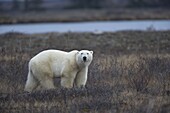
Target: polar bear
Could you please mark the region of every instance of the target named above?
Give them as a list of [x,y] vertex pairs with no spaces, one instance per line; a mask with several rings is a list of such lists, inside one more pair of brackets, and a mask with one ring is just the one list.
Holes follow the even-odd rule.
[[88,67],[91,63],[93,59],[93,51],[85,50],[77,51],[79,50],[74,50],[70,52],[68,52],[57,50],[46,50],[41,52],[32,58],[29,62],[29,70],[25,87],[25,91],[30,92],[34,91],[38,87],[40,87],[44,89],[51,89],[55,88],[53,81],[53,78],[56,77],[61,77],[61,86],[67,88],[72,88],[74,83],[76,86],[77,87],[81,87],[86,85],[88,69]]

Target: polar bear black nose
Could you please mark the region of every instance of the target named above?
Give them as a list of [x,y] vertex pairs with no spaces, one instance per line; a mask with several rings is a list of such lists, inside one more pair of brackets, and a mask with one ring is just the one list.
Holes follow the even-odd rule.
[[87,59],[88,58],[84,56],[83,59],[83,61],[86,61]]

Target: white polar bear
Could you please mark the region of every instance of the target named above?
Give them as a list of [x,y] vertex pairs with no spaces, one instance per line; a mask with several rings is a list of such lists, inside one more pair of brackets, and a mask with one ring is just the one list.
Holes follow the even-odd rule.
[[56,77],[61,77],[61,86],[67,88],[72,88],[75,80],[75,85],[78,87],[85,86],[86,84],[87,79],[88,67],[90,64],[93,58],[93,51],[86,50],[82,50],[80,51],[74,50],[70,52],[66,52],[58,50],[46,50],[42,52],[41,52],[32,58],[29,63],[29,70],[27,79],[25,87],[25,91],[31,92],[40,86],[41,87],[47,89],[51,89],[55,88],[53,81],[53,78]]

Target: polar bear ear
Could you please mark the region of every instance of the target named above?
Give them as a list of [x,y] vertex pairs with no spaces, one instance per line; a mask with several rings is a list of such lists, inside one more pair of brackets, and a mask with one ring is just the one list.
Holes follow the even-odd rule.
[[93,54],[93,51],[90,51],[91,54]]
[[79,51],[77,51],[76,55],[80,54],[79,53]]

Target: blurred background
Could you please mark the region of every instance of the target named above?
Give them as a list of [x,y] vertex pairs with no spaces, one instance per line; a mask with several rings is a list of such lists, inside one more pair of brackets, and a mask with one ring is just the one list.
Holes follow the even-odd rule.
[[169,8],[170,6],[170,1],[168,0],[129,0],[0,0],[0,10],[3,11],[37,11],[52,10],[56,10],[81,9],[108,9],[125,8],[159,8]]
[[0,0],[0,22],[1,24],[10,23],[18,23],[39,22],[66,22],[75,21],[108,20],[126,20],[147,19],[170,19],[170,10],[169,12],[170,5],[170,1],[168,0],[114,0]]
[[[85,32],[90,31],[107,31],[130,30],[166,30],[170,29],[170,21],[169,23],[170,15],[170,1],[168,0],[110,0],[0,0],[0,24],[4,24],[37,23],[45,23],[46,25],[43,24],[35,26],[4,26],[0,26],[1,33],[13,31],[29,33],[37,33],[35,32],[31,32],[40,29],[41,31],[36,32],[51,32],[55,31],[60,32],[66,32],[70,31],[77,32],[81,31]],[[136,22],[117,22],[121,20],[125,21],[130,20],[146,20],[148,21]],[[71,22],[88,22],[93,20],[93,23],[83,24],[85,23],[74,24]],[[55,22],[70,22],[72,23],[67,25],[61,24],[56,24]],[[104,23],[95,23],[94,22],[98,22],[104,21]],[[113,21],[109,23],[105,21]],[[54,23],[50,24],[50,25],[46,23]],[[159,21],[154,22],[158,19]]]

